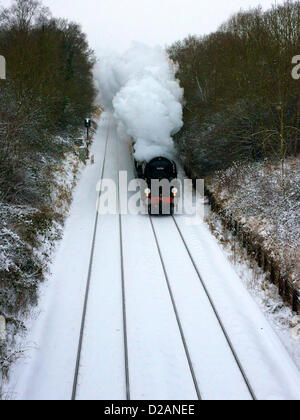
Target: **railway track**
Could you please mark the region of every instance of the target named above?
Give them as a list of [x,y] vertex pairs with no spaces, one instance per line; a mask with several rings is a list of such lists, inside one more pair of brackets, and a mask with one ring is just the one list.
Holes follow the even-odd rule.
[[177,230],[180,236],[191,261],[199,279],[209,301],[224,335],[239,369],[243,377],[250,394],[253,400],[257,400],[255,393],[245,372],[228,334],[220,316],[212,298],[200,273],[193,257],[185,239],[181,231],[174,215],[171,216],[175,224]]
[[[243,378],[252,400],[258,400],[235,350],[228,334],[211,296],[204,282],[197,266],[190,250],[179,226],[174,215],[172,215],[172,219],[183,244],[186,250],[192,265],[210,303],[212,309],[218,322],[230,349],[240,372]],[[150,222],[163,269],[167,285],[177,321],[180,332],[188,361],[196,392],[199,400],[203,400],[196,377],[192,359],[190,354],[182,325],[174,296],[170,282],[169,277],[164,260],[163,255],[153,221],[153,216],[149,216]]]
[[[203,399],[196,375],[192,359],[179,313],[174,295],[157,234],[153,222],[153,217],[149,216],[151,226],[164,275],[175,315],[183,346],[198,400]],[[71,399],[76,400],[78,388],[78,384],[80,372],[80,367],[85,328],[89,297],[90,288],[95,250],[95,246],[99,225],[99,215],[98,211],[96,213],[89,265],[82,316],[75,369]],[[119,211],[118,219],[119,227],[120,259],[121,263],[120,271],[121,275],[122,291],[123,334],[124,338],[124,360],[126,395],[127,400],[131,400],[130,383],[130,377],[127,328],[126,303],[126,291],[124,269],[124,242],[123,235],[122,216]],[[182,233],[174,216],[172,216],[176,229],[185,248],[196,273],[203,287],[220,326],[231,350],[237,364],[244,379],[252,399],[256,399],[255,395],[236,353],[211,297],[205,285]],[[105,151],[101,171],[100,181],[99,202],[101,195],[101,184],[103,180],[105,169],[108,145],[112,129],[109,124],[106,140]],[[118,208],[120,208],[120,204],[119,189],[118,190]]]
[[199,388],[196,377],[193,365],[187,344],[184,333],[182,325],[180,319],[176,304],[173,294],[168,275],[165,264],[163,258],[161,250],[157,236],[153,223],[152,216],[149,216],[150,221],[154,236],[158,251],[163,269],[169,292],[176,318],[180,332],[181,337],[185,351],[193,381],[195,388],[196,393],[199,400],[202,400],[201,394]]
[[[118,183],[117,193],[118,197],[117,204],[118,202],[119,221],[120,243],[121,268],[122,295],[122,304],[123,322],[124,344],[124,356],[125,370],[126,392],[126,399],[129,400],[131,399],[130,391],[129,368],[128,344],[127,329],[126,303],[126,293],[125,282],[124,265],[123,242],[123,234],[122,217],[120,209],[120,197],[119,180]],[[120,168],[119,159],[119,153],[117,153],[118,168]]]
[[[88,306],[89,295],[92,276],[92,272],[95,250],[96,239],[99,227],[99,213],[97,209],[96,213],[90,257],[86,287],[83,311],[82,312],[82,317],[76,362],[71,399],[76,400],[80,370],[81,359],[84,337],[85,328]],[[124,268],[123,245],[122,217],[119,210],[119,215],[118,219],[119,223],[119,231],[121,268],[122,298],[123,328],[124,340],[124,363],[125,369],[126,391],[126,399],[130,400],[129,368],[128,361],[128,345],[127,334],[126,311],[125,284],[124,279]],[[110,122],[108,127],[103,161],[101,170],[99,194],[98,199],[98,206],[99,206],[101,195],[102,184],[104,177],[108,146],[111,134],[112,134],[112,126]],[[120,210],[120,205],[119,186],[117,192],[118,196],[117,205]]]
[[[99,218],[99,213],[97,209],[96,211],[95,220],[91,250],[90,255],[89,265],[86,286],[84,302],[81,324],[79,340],[78,344],[75,370],[73,384],[71,400],[76,400],[77,391],[79,374],[84,334],[88,303],[90,288],[95,247]],[[98,204],[100,199],[101,193],[101,187],[104,175],[106,160],[108,144],[111,130],[111,120],[108,125],[106,140],[105,144],[105,148],[100,177],[100,186],[98,200]]]
[[[94,218],[94,203],[97,198],[99,205],[105,199],[100,190],[107,178],[117,181],[119,169],[128,170],[130,179],[135,177],[131,167],[131,156],[126,149],[127,145],[119,142],[113,122],[108,118],[103,124],[97,148],[102,161],[101,167],[87,168],[88,181],[80,189],[76,202],[81,203],[88,193],[90,200],[79,213],[75,211],[56,264],[52,294],[42,306],[52,308],[37,327],[32,340],[39,343],[40,348],[18,385],[18,392],[30,399],[63,399],[82,400],[86,399],[123,400],[208,400],[213,399],[260,400],[283,396],[287,399],[298,395],[298,378],[293,367],[277,339],[246,293],[238,289],[232,272],[223,267],[223,256],[206,240],[202,228],[196,231],[183,227],[179,216],[161,217],[124,215],[120,211],[103,218],[97,210]],[[75,251],[72,255],[81,255],[72,265],[65,265],[66,259],[72,257],[69,250],[73,250],[73,243]],[[244,306],[255,321],[255,325],[241,317]],[[99,194],[92,188],[98,181],[100,175],[100,188]],[[228,282],[231,286],[230,293],[223,293],[223,287],[228,288]],[[283,367],[277,354],[282,354],[285,361]],[[119,210],[122,198],[117,188]],[[62,283],[64,276],[68,281]]]
[[[185,334],[184,328],[182,324],[166,266],[156,230],[153,221],[153,216],[149,216],[150,223],[161,264],[172,304],[189,368],[198,400],[202,400],[203,398],[196,375],[193,362]],[[82,351],[87,313],[92,272],[95,250],[96,239],[99,227],[99,214],[98,211],[96,213],[89,265],[81,323],[80,334],[78,343],[76,363],[73,384],[71,400],[76,400]],[[235,361],[244,380],[252,399],[256,400],[255,394],[234,348],[211,296],[203,280],[186,241],[178,224],[175,217],[171,216],[179,236],[185,248],[191,263],[201,284],[210,303],[212,309],[229,346]],[[130,382],[129,355],[127,329],[126,302],[126,290],[124,268],[124,245],[122,216],[119,210],[118,218],[119,228],[119,235],[120,257],[121,264],[120,271],[121,277],[122,299],[123,328],[125,381],[126,391],[125,393],[127,401],[131,399]],[[104,156],[101,171],[100,180],[99,203],[101,195],[101,186],[104,177],[108,146],[112,130],[111,121],[108,125]],[[119,185],[118,187],[118,198],[117,203],[120,210]],[[117,162],[119,159],[119,155],[117,155]]]

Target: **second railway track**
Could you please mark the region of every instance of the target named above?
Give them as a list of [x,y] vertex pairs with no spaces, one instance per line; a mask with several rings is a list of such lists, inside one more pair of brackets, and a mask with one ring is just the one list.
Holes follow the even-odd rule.
[[[80,367],[81,356],[83,343],[84,333],[86,319],[88,303],[93,264],[96,238],[98,227],[99,216],[98,207],[97,207],[96,211],[92,242],[90,256],[88,271],[86,286],[84,302],[82,313],[82,317],[80,331],[77,353],[75,370],[72,391],[71,400],[76,400],[77,391],[79,375]],[[105,145],[104,154],[100,176],[100,186],[97,206],[99,205],[99,201],[101,194],[101,185],[103,180],[105,168],[107,152],[108,145],[111,129],[111,120],[108,125]]]
[[[99,192],[95,220],[92,243],[89,263],[84,302],[78,346],[72,393],[71,399],[76,401],[78,392],[79,378],[81,366],[82,354],[88,306],[94,261],[96,244],[96,239],[99,234],[100,222],[99,211],[102,187],[105,172],[109,142],[117,138],[110,120],[107,132],[105,148],[100,177]],[[124,357],[125,383],[126,390],[125,395],[127,400],[130,400],[129,369],[128,364],[127,324],[126,323],[126,304],[125,293],[124,270],[123,243],[122,221],[122,217],[118,209],[119,236],[120,254],[120,274],[122,298],[123,329]],[[119,186],[117,190],[118,197],[117,202],[117,208],[120,208]],[[119,167],[118,154],[116,160],[117,167]]]

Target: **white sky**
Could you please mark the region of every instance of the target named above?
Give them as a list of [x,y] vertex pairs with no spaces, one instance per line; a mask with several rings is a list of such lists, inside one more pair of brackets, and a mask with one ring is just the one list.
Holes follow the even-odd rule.
[[[159,44],[163,46],[169,45],[175,41],[180,40],[190,34],[206,34],[215,30],[234,13],[242,9],[247,9],[261,4],[264,9],[269,8],[276,0],[43,0],[43,4],[49,7],[55,17],[63,17],[80,23],[83,29],[88,35],[90,44],[99,57],[103,53],[112,50],[118,52],[124,51],[132,41],[139,41],[151,45]],[[0,0],[0,5],[7,6],[11,4],[13,0]],[[278,0],[277,4],[283,1]]]

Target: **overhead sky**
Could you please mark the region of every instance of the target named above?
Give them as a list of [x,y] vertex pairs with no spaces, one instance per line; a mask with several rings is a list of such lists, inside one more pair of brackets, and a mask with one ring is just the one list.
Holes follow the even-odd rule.
[[[275,3],[275,0],[43,0],[43,4],[50,8],[54,16],[63,17],[81,23],[83,30],[87,33],[91,47],[100,55],[104,52],[111,50],[122,52],[128,48],[132,41],[139,41],[151,45],[169,45],[175,41],[180,40],[190,34],[206,34],[213,31],[236,11],[258,6],[260,3],[265,10]],[[7,6],[11,4],[13,0],[0,0],[0,5]],[[283,1],[277,0],[277,4]]]

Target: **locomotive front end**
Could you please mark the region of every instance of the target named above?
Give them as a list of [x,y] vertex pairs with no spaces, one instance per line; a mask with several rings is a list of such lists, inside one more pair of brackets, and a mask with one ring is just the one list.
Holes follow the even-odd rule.
[[146,165],[144,171],[144,179],[147,183],[147,187],[144,192],[145,194],[145,199],[149,214],[164,214],[169,215],[174,213],[177,198],[179,191],[177,180],[177,170],[175,162],[163,157],[158,157],[153,159],[148,163]]

